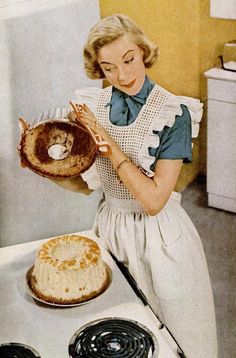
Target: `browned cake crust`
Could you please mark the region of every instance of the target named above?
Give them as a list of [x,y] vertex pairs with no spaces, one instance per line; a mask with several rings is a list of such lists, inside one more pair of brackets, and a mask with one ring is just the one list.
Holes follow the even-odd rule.
[[[81,126],[63,119],[59,120],[51,120],[42,122],[31,128],[27,129],[22,136],[18,150],[23,164],[36,173],[42,176],[59,179],[76,177],[88,169],[94,162],[97,150],[97,147],[95,142],[91,135]],[[51,158],[48,153],[48,149],[54,144],[60,144],[66,147],[70,154],[64,159],[56,160]]]
[[67,243],[69,244],[74,243],[78,243],[82,242],[87,245],[88,250],[86,254],[83,258],[80,263],[80,267],[83,268],[92,264],[97,263],[98,259],[100,256],[100,249],[98,245],[95,241],[84,236],[73,234],[64,235],[56,237],[44,243],[40,249],[37,254],[39,258],[55,267],[60,271],[63,271],[70,267],[74,266],[76,264],[75,260],[71,259],[63,260],[63,262],[59,262],[53,258],[50,252],[53,247],[56,247],[62,243]]

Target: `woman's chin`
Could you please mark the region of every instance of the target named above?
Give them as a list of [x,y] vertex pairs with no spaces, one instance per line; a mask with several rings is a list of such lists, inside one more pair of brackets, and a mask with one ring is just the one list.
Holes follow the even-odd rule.
[[123,86],[119,88],[121,91],[130,96],[133,96],[140,92],[140,91],[142,87],[142,85],[140,88],[136,86],[129,88],[128,88],[124,86]]
[[142,80],[136,79],[133,84],[134,85],[128,86],[119,86],[118,89],[130,96],[133,96],[139,93],[143,86],[145,78]]

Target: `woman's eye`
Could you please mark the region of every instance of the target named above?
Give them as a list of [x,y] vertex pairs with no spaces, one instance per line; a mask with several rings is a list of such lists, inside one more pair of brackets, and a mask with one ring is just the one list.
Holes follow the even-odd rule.
[[129,59],[125,60],[125,63],[128,64],[132,62],[134,58]]
[[104,70],[107,72],[111,72],[115,69],[113,68],[105,68]]

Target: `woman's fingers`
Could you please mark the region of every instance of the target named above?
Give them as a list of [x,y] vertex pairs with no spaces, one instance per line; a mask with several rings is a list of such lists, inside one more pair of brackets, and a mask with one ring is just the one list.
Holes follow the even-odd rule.
[[95,130],[98,124],[97,120],[92,111],[84,104],[78,107],[78,111],[80,119],[86,123],[91,129]]
[[76,115],[75,111],[72,111],[68,113],[67,116],[68,119],[73,122],[76,122]]
[[86,124],[94,133],[99,135],[102,138],[109,141],[110,137],[105,129],[97,120],[95,116],[88,106],[85,104],[77,104],[76,107],[79,118],[81,121],[82,122]]

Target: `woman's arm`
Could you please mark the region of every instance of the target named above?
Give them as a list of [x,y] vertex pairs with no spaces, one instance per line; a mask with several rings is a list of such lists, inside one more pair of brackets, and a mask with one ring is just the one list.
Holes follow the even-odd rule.
[[117,147],[112,146],[112,154],[110,158],[115,169],[119,166],[117,174],[123,183],[137,200],[139,201],[149,215],[155,215],[159,213],[166,203],[175,187],[178,178],[182,167],[183,160],[181,159],[176,160],[162,159],[157,161],[154,177],[151,178],[142,173],[136,165],[131,162],[124,160],[128,159],[122,151]]
[[75,178],[61,179],[50,179],[52,182],[67,190],[73,191],[74,192],[78,192],[87,195],[88,195],[94,190],[89,189],[88,185],[87,184],[82,178],[81,176]]
[[169,198],[175,186],[180,173],[183,161],[182,159],[173,160],[169,159],[168,160],[162,159],[157,161],[155,170],[155,174],[153,178],[148,177],[143,173],[139,169],[135,164],[130,161],[125,154],[113,139],[101,125],[97,122],[95,116],[85,105],[80,112],[80,117],[93,131],[97,133],[106,141],[107,141],[111,148],[111,154],[109,157],[120,179],[149,215],[155,215],[159,213]]

